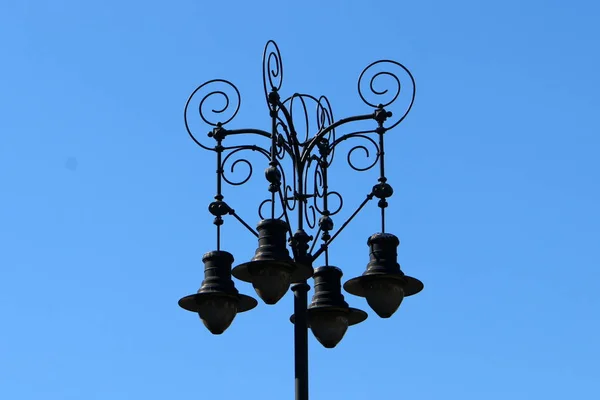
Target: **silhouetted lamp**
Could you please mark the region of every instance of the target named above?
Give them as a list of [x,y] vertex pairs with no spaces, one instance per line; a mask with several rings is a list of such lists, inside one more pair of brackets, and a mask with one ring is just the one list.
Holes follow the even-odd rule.
[[[323,266],[316,269],[314,273],[314,295],[307,311],[309,327],[318,341],[326,348],[334,348],[342,339],[347,331],[348,327],[362,322],[367,318],[367,314],[363,311],[358,309],[349,307],[345,301],[341,289],[341,282],[342,272],[339,268],[332,266]],[[293,315],[291,319],[293,323],[295,319]]]
[[233,276],[242,281],[251,282],[259,297],[267,304],[271,305],[275,304],[285,295],[291,284],[304,281],[312,276],[313,272],[312,268],[303,264],[294,262],[290,257],[286,242],[286,235],[288,231],[288,226],[284,221],[276,219],[265,219],[258,224],[257,229],[259,236],[258,241],[259,245],[251,261],[237,266],[232,271]]
[[[308,400],[308,329],[325,348],[336,348],[351,327],[367,319],[366,312],[349,306],[342,293],[342,270],[329,264],[331,248],[356,216],[374,199],[381,215],[381,232],[386,232],[386,208],[393,191],[385,172],[385,160],[395,146],[384,149],[384,142],[409,113],[415,100],[415,80],[405,65],[391,60],[374,61],[364,69],[358,79],[358,95],[366,106],[361,114],[335,119],[328,97],[305,94],[294,90],[283,96],[283,65],[278,46],[269,40],[263,52],[262,79],[268,124],[262,127],[244,127],[232,122],[240,110],[241,94],[235,84],[223,79],[212,79],[198,86],[186,101],[184,112],[185,127],[191,139],[215,158],[209,171],[201,171],[203,179],[209,172],[216,171],[214,199],[207,208],[214,217],[216,249],[203,256],[205,278],[198,292],[178,300],[182,308],[197,313],[211,334],[223,334],[238,314],[257,306],[256,299],[239,293],[232,280],[232,276],[253,286],[259,298],[268,305],[277,304],[291,287],[294,297],[293,315],[296,400]],[[370,257],[365,273],[343,285],[348,293],[365,298],[370,307],[382,318],[388,318],[398,309],[404,298],[422,291],[423,283],[403,274],[397,261],[398,237],[388,233],[377,233],[368,239]],[[222,249],[225,218],[242,225],[258,242],[254,255],[232,269],[234,257]],[[346,186],[353,194],[361,187],[352,174],[334,183],[327,172],[344,161],[352,171],[373,171],[371,187],[364,186],[364,200],[355,208],[347,208],[341,192]],[[257,165],[264,169],[266,181],[263,192],[255,184],[247,192],[230,190],[250,182]],[[229,205],[244,207],[242,214],[248,215],[252,200],[256,201],[260,221],[255,229]],[[237,247],[245,239],[234,230],[228,239]],[[314,277],[314,296],[308,305],[309,282]],[[257,324],[243,329],[265,329]],[[313,264],[321,261],[323,266],[313,270]],[[346,249],[347,257],[353,257],[353,249]],[[356,153],[364,154],[356,165]]]
[[413,295],[419,292],[424,288],[422,282],[415,278],[406,275],[400,270],[400,266],[397,261],[397,248],[399,244],[399,240],[395,235],[387,233],[377,233],[368,238],[367,243],[370,249],[370,260],[364,273],[360,277],[354,278],[345,283],[344,288],[348,293],[361,297],[365,297],[370,307],[382,318],[389,318],[396,312],[405,297]]
[[234,260],[233,256],[225,251],[213,251],[205,254],[202,259],[205,265],[205,277],[200,288],[197,293],[179,299],[179,305],[186,310],[198,313],[205,326],[214,334],[221,334],[230,326],[237,313],[248,311],[257,305],[257,301],[253,298],[239,293],[235,287],[231,277],[231,267]]

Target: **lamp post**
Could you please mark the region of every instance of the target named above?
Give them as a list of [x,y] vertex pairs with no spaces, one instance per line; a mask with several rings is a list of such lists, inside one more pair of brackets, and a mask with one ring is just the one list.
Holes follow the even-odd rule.
[[[290,288],[294,293],[294,313],[290,319],[294,326],[296,400],[308,400],[308,328],[325,348],[333,348],[340,342],[349,327],[365,320],[368,316],[364,311],[349,307],[341,291],[342,270],[329,264],[329,248],[359,212],[376,198],[381,215],[380,232],[368,237],[369,261],[364,274],[346,282],[343,287],[349,293],[364,298],[380,318],[392,317],[404,298],[420,292],[424,285],[417,279],[403,274],[397,261],[398,238],[386,230],[386,209],[393,190],[386,177],[384,139],[388,132],[404,120],[414,103],[415,85],[413,76],[402,64],[389,60],[376,61],[365,68],[358,79],[358,95],[370,109],[368,113],[335,120],[328,98],[296,93],[282,99],[283,66],[276,42],[268,41],[263,54],[263,86],[271,123],[270,129],[230,129],[228,125],[238,113],[241,99],[238,89],[229,81],[217,79],[206,82],[195,90],[186,103],[184,117],[187,131],[196,144],[216,156],[216,193],[208,208],[216,227],[216,249],[203,255],[205,277],[198,292],[182,298],[178,303],[182,308],[197,313],[212,334],[223,334],[238,313],[250,310],[259,304],[254,298],[238,293],[231,276],[252,284],[258,296],[268,305],[276,304]],[[331,190],[328,172],[335,159],[336,147],[348,141],[361,141],[346,152],[346,162],[355,171],[379,170],[378,178],[352,213],[335,229],[334,218],[344,206],[340,192]],[[264,156],[268,196],[258,207],[260,220],[255,230],[224,200],[223,187],[227,185],[239,186],[248,182],[253,172],[252,163],[243,157],[246,151]],[[225,216],[235,219],[259,240],[253,259],[234,267],[234,256],[221,248],[221,229]],[[198,140],[191,127],[192,118],[212,127],[206,142]],[[243,180],[233,180],[228,176],[226,166],[232,171],[239,162],[248,166],[248,173]],[[365,166],[356,166],[351,154],[362,149],[369,163]],[[314,280],[314,296],[307,308],[308,278]],[[206,105],[215,98],[223,101],[221,108],[210,108]],[[309,108],[314,108],[315,124],[311,126]],[[321,267],[312,267],[322,257]],[[386,82],[392,86],[380,86]],[[301,123],[304,131],[297,128]]]

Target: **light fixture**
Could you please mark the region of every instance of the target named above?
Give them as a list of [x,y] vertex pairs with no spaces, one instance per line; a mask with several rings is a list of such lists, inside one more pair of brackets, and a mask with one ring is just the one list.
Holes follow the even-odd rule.
[[[198,313],[208,329],[218,335],[228,328],[237,314],[255,307],[257,303],[253,298],[237,293],[230,276],[251,284],[264,303],[274,305],[284,296],[290,286],[294,294],[294,333],[296,400],[308,400],[308,328],[325,348],[336,348],[351,326],[367,319],[366,312],[348,306],[341,291],[341,269],[329,265],[329,249],[358,213],[376,198],[381,216],[381,232],[369,237],[370,261],[364,274],[347,282],[344,287],[349,293],[366,298],[369,305],[381,318],[389,318],[398,308],[403,299],[420,291],[424,287],[419,280],[403,275],[397,262],[398,238],[386,232],[386,209],[393,190],[386,177],[384,138],[407,117],[415,98],[415,81],[408,69],[398,62],[387,60],[376,61],[365,68],[358,78],[358,95],[368,108],[364,114],[335,119],[329,100],[324,96],[314,96],[297,92],[287,97],[282,97],[283,66],[276,42],[268,41],[263,54],[263,85],[270,123],[267,129],[230,127],[240,108],[241,98],[238,88],[227,80],[215,79],[200,85],[192,94],[185,105],[184,118],[187,132],[196,144],[215,155],[216,193],[209,206],[216,228],[216,250],[204,256],[205,278],[198,293],[183,298],[178,302],[184,309]],[[251,179],[256,163],[246,156],[252,154],[263,159],[266,182],[264,201],[257,200],[259,221],[256,230],[229,205],[235,202],[249,204],[249,196],[229,196],[226,203],[224,187],[244,186]],[[347,176],[344,181],[333,182],[328,173],[338,163],[340,151],[353,171],[377,171],[372,187],[366,188],[364,198],[342,218],[343,197],[333,186],[350,187],[354,193],[360,187]],[[258,246],[252,258],[232,269],[233,256],[222,249],[222,228],[226,217],[237,221],[258,240]],[[240,165],[245,165],[248,173],[239,180],[229,176]],[[314,277],[314,295],[307,308],[307,294],[310,288],[306,281]],[[212,127],[204,140],[196,129],[198,124]],[[358,164],[355,157],[361,152],[367,164]],[[237,234],[229,245],[234,246],[244,239]],[[313,271],[313,263],[322,258],[324,265]],[[335,230],[334,218],[341,222]],[[248,192],[257,193],[255,187]]]

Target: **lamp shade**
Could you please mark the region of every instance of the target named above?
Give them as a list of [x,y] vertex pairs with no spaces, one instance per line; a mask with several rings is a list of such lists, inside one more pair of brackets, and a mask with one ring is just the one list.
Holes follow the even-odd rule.
[[284,221],[277,219],[264,219],[257,226],[259,236],[257,249],[251,261],[237,266],[232,271],[233,276],[243,281],[252,283],[257,294],[265,303],[270,305],[275,304],[283,297],[289,288],[291,283],[300,282],[305,280],[312,276],[313,271],[311,267],[303,264],[294,262],[290,256],[287,248],[286,237],[288,226]]
[[233,256],[225,251],[212,251],[204,255],[202,259],[205,266],[205,277],[200,288],[196,294],[186,296],[179,300],[180,307],[192,312],[196,312],[212,334],[221,334],[230,326],[237,313],[248,311],[257,305],[257,301],[253,298],[239,293],[235,287],[231,277],[231,266],[234,260]]
[[405,297],[413,295],[423,290],[423,283],[417,279],[406,275],[402,272],[397,261],[397,249],[400,240],[394,235],[387,233],[379,233],[371,236],[367,242],[370,249],[370,260],[364,273],[360,276],[352,279],[345,283],[344,288],[348,293],[361,297],[365,297],[369,305],[381,318],[390,318],[399,307]]
[[[349,307],[341,291],[341,282],[342,272],[339,268],[332,266],[324,266],[317,268],[314,272],[315,292],[307,311],[308,320],[308,324],[317,340],[326,348],[334,348],[341,340],[344,336],[349,326],[357,324],[363,321],[367,318],[367,314],[363,311],[358,309]],[[293,314],[290,321],[296,321]]]

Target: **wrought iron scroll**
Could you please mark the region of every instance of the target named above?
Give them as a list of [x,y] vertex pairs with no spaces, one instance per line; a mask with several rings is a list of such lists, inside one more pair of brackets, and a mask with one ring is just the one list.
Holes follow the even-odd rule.
[[[241,96],[239,91],[235,85],[229,81],[221,79],[215,79],[206,82],[195,89],[189,97],[186,103],[184,111],[184,119],[186,130],[193,141],[202,148],[207,150],[216,151],[213,147],[203,144],[196,136],[193,131],[192,125],[198,117],[206,124],[212,127],[221,127],[225,125],[235,118],[240,108],[241,102]],[[194,111],[198,113],[195,116]]]
[[273,40],[269,40],[265,46],[263,54],[263,63],[262,67],[263,77],[263,83],[264,93],[268,104],[270,104],[269,97],[269,93],[280,90],[283,82],[283,66],[280,52],[278,46]]
[[[416,92],[416,84],[413,76],[409,70],[402,64],[391,60],[379,60],[368,65],[362,72],[359,77],[358,84],[358,93],[363,102],[368,105],[375,108],[387,108],[392,106],[392,110],[396,115],[390,120],[391,124],[384,128],[389,130],[395,127],[406,118],[414,103]],[[388,86],[384,85],[386,81],[392,84]]]
[[[378,196],[382,214],[387,206],[386,195],[381,195],[388,187],[384,166],[384,134],[404,120],[412,108],[415,98],[415,79],[406,66],[391,60],[382,60],[371,63],[361,73],[358,80],[358,96],[371,110],[365,114],[336,120],[328,97],[296,93],[283,100],[279,98],[283,80],[283,65],[280,51],[275,41],[268,41],[263,52],[262,73],[264,93],[272,121],[270,132],[258,129],[229,129],[229,125],[239,112],[241,101],[240,91],[230,82],[222,79],[210,80],[194,90],[185,105],[184,119],[187,132],[194,142],[202,148],[217,153],[219,178],[217,202],[222,202],[221,181],[232,186],[240,186],[249,182],[254,172],[253,162],[246,155],[250,152],[259,153],[267,159],[264,166],[277,167],[279,182],[271,182],[269,198],[259,204],[258,213],[260,218],[273,217],[289,221],[291,212],[297,213],[297,223],[300,230],[304,224],[311,229],[318,229],[318,236],[323,230],[326,247],[371,199]],[[360,172],[372,170],[376,165],[380,165],[379,182],[349,218],[330,237],[328,226],[333,224],[331,217],[337,215],[344,207],[343,195],[335,190],[330,190],[327,171],[334,162],[339,146],[346,143],[349,147],[343,146],[346,162],[352,170]],[[212,145],[198,138],[197,126],[200,122],[212,129],[207,136],[213,139]],[[359,130],[345,128],[356,123],[372,122],[372,127]],[[269,145],[256,143],[258,137],[269,140]],[[281,211],[273,215],[276,200],[280,203]],[[264,205],[272,206],[270,216],[263,212]],[[235,144],[227,143],[228,136],[236,136]],[[236,215],[232,214],[246,226],[248,225]],[[323,218],[328,218],[328,223],[323,226]],[[316,257],[325,250],[317,249]]]
[[[249,151],[256,152],[265,156],[269,160],[269,153],[264,149],[258,146],[243,145],[239,146],[234,146],[222,149],[229,150],[228,154],[223,159],[221,165],[221,173],[224,181],[230,185],[235,186],[240,186],[249,181],[253,174],[253,168],[252,164],[248,159],[237,154],[243,151]],[[236,167],[240,164],[247,166],[247,173],[244,179],[236,180],[228,177],[228,173],[235,173]],[[230,162],[231,156],[237,156],[237,158]],[[225,167],[229,165],[229,169]]]

